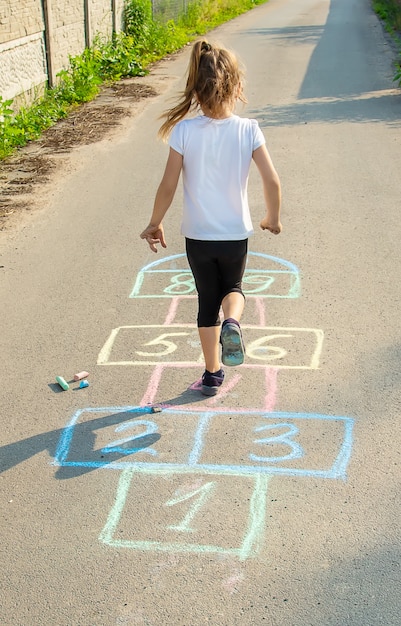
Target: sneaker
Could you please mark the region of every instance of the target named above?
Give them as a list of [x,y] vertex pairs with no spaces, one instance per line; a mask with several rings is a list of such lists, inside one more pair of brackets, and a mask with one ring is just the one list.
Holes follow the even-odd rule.
[[226,320],[223,324],[221,332],[220,341],[222,345],[222,361],[225,366],[236,366],[241,365],[244,361],[245,346],[243,342],[241,329],[239,323],[234,320],[230,321]]
[[206,369],[202,377],[202,382],[201,391],[204,395],[209,396],[213,396],[217,394],[219,388],[222,384],[224,380],[224,372],[222,368],[213,374]]

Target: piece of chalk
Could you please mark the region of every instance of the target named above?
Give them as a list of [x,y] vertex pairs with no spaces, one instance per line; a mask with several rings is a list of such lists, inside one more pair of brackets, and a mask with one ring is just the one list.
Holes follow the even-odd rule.
[[81,380],[80,385],[79,383],[79,387],[80,389],[85,388],[89,386],[89,382],[86,380]]
[[83,371],[74,375],[74,381],[79,381],[79,380],[87,378],[89,375],[89,373],[85,371]]
[[56,376],[56,380],[59,385],[63,390],[67,390],[69,389],[69,385],[64,378],[60,376]]

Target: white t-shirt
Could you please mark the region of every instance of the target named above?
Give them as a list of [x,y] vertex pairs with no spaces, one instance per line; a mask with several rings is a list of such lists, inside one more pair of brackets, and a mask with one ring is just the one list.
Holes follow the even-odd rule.
[[174,127],[168,144],[183,157],[183,171],[184,202],[181,232],[187,238],[202,240],[241,240],[247,238],[254,232],[249,209],[247,192],[249,172],[253,151],[265,143],[265,139],[257,121],[235,115],[224,119],[214,119],[201,115],[197,117],[182,120]]

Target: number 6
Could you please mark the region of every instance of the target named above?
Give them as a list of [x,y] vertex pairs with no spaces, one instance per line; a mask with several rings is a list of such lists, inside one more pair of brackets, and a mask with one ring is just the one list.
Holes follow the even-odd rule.
[[[265,345],[268,341],[279,338],[290,338],[294,335],[286,334],[276,334],[262,337],[248,344],[246,350],[247,356],[253,359],[265,361],[282,359],[288,354],[286,349],[275,346]],[[257,354],[259,350],[262,354],[261,355]]]

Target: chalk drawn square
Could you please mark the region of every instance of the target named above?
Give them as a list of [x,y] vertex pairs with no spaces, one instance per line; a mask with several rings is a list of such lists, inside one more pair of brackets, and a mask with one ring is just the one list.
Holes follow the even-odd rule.
[[320,329],[289,327],[270,327],[264,326],[258,327],[242,325],[246,348],[246,365],[253,367],[274,367],[278,369],[318,369],[324,334]]
[[346,479],[346,470],[352,449],[353,420],[347,417],[292,413],[278,413],[246,410],[238,411],[196,411],[168,409],[152,415],[150,407],[115,407],[98,409],[82,409],[76,412],[70,422],[63,431],[55,455],[54,464],[63,466],[106,467],[110,469],[142,468],[180,473],[208,473],[224,475],[267,475],[312,476],[324,478]]
[[101,541],[114,548],[171,552],[228,554],[244,560],[258,552],[262,543],[266,512],[267,477],[236,477],[194,473],[177,473],[167,470],[153,470],[145,468],[131,468],[123,471],[119,481],[115,502],[100,536]]
[[103,467],[111,469],[119,469],[149,463],[163,466],[171,464],[186,464],[194,445],[200,415],[195,413],[190,414],[165,411],[153,414],[150,407],[106,407],[81,409],[77,411],[62,432],[55,455],[54,464],[64,466]]
[[[283,259],[260,253],[256,253],[249,251],[247,263],[243,279],[243,290],[246,296],[256,296],[260,298],[298,298],[300,294],[300,276],[298,268],[293,264]],[[185,253],[162,258],[149,264],[141,269],[137,276],[129,298],[153,298],[196,297],[196,289],[192,273],[188,265]]]
[[202,437],[198,439],[196,451],[191,453],[192,463],[197,464],[205,470],[228,472],[279,474],[294,476],[314,476],[324,478],[345,478],[347,465],[351,454],[353,419],[345,417],[310,414],[286,413],[268,413],[253,411],[231,412],[221,412],[204,418]]
[[[172,324],[168,325],[148,325],[124,326],[113,329],[99,354],[97,364],[119,366],[162,365],[174,367],[197,366],[203,362],[197,328],[190,324],[185,325]],[[280,369],[318,369],[324,334],[320,329],[305,328],[254,326],[242,325],[246,348],[246,358],[244,367],[261,368],[268,366]]]
[[202,362],[202,353],[197,328],[192,324],[183,325],[172,324],[170,325],[137,325],[124,326],[113,329],[108,339],[99,354],[98,365],[118,365],[122,366],[143,365],[160,365],[193,366]]
[[243,366],[239,368],[225,368],[225,376],[224,383],[215,396],[204,396],[201,392],[203,367],[193,368],[182,368],[180,376],[183,391],[175,394],[171,391],[177,388],[177,370],[170,366],[161,366],[158,371],[159,375],[157,381],[157,392],[153,392],[153,388],[146,398],[147,402],[160,402],[165,408],[181,410],[185,409],[190,412],[210,410],[215,411],[231,410],[233,406],[237,412],[241,406],[246,410],[253,409],[258,410],[262,407],[270,408],[275,401],[276,387],[276,373],[272,373],[271,368],[256,368],[249,377],[250,369]]

